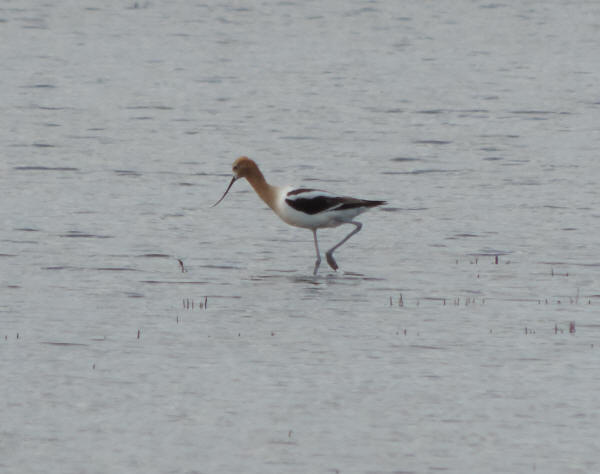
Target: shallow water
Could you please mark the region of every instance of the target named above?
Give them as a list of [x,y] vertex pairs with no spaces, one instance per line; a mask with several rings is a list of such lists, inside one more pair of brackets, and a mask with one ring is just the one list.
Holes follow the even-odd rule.
[[[0,469],[4,472],[372,472],[594,472],[600,468],[598,363],[600,287],[599,134],[600,10],[594,2],[526,2],[522,5],[469,1],[436,3],[370,2],[156,3],[54,5],[25,2],[0,6],[2,131],[0,261],[0,397],[4,402],[0,436]],[[364,229],[335,253],[341,271],[331,273],[324,260],[318,277],[312,277],[314,253],[311,232],[286,226],[240,181],[218,208],[210,209],[229,183],[231,161],[243,153],[255,158],[270,182],[300,184],[371,199],[387,199],[388,205],[360,217]],[[343,227],[319,232],[321,248],[326,250],[352,229]]]

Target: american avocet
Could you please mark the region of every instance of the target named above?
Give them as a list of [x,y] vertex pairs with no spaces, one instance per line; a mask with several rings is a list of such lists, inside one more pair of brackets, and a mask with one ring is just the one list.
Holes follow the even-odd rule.
[[317,229],[335,227],[344,224],[353,224],[356,228],[337,244],[326,252],[326,258],[329,265],[333,270],[337,270],[338,266],[332,253],[355,234],[361,230],[362,223],[352,220],[367,209],[387,203],[380,200],[366,200],[332,194],[324,191],[305,188],[297,188],[290,186],[280,187],[271,185],[267,182],[255,162],[244,156],[236,159],[232,166],[233,177],[224,194],[212,207],[220,203],[225,197],[235,181],[241,178],[246,178],[261,199],[285,222],[291,225],[312,230],[317,257],[313,274],[316,276],[321,260],[317,237]]

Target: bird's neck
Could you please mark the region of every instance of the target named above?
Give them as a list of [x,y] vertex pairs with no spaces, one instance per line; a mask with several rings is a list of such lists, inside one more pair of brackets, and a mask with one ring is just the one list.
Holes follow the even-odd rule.
[[275,204],[277,193],[277,188],[269,184],[264,177],[260,171],[257,169],[251,174],[245,177],[259,196],[271,209],[275,209]]

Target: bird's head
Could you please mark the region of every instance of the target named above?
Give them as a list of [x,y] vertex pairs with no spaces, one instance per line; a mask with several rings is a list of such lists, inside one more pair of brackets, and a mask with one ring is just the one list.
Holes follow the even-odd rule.
[[245,156],[242,156],[235,160],[232,166],[233,177],[230,183],[222,197],[211,207],[214,207],[220,203],[225,197],[229,191],[235,181],[241,178],[247,178],[254,175],[260,173],[258,167],[254,161]]

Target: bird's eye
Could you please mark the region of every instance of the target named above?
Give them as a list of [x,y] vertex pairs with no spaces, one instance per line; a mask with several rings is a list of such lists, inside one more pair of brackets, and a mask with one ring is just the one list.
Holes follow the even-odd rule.
[[235,171],[239,168],[238,167],[237,165],[233,167],[234,172]]

